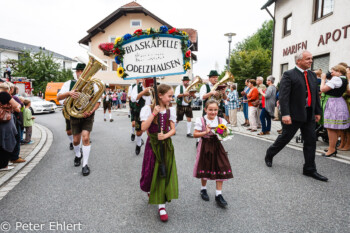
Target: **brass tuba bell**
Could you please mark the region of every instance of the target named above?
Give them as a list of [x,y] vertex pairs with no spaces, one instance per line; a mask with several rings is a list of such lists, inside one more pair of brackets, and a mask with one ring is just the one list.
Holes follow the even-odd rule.
[[[103,67],[108,67],[104,62],[92,54],[88,52],[89,57],[89,61],[83,72],[78,80],[72,89],[72,90],[76,90],[81,93],[77,99],[69,97],[66,99],[63,110],[63,113],[66,119],[69,119],[69,116],[77,118],[83,118],[85,113],[87,113],[91,111],[104,92],[105,88],[104,83],[100,80],[92,77]],[[96,84],[98,88],[97,92],[94,91],[94,84]]]
[[[196,92],[198,91],[194,88],[199,84],[203,83],[202,78],[201,80],[200,76],[196,76],[194,81],[186,88],[184,92],[186,93],[191,92]],[[185,96],[183,100],[184,100],[184,102],[188,103],[192,102],[193,98],[192,96]]]
[[[212,91],[216,91],[216,89],[217,89],[219,85],[225,84],[229,82],[234,82],[234,77],[230,71],[226,71],[225,75],[220,81],[215,84],[211,90]],[[219,97],[218,95],[218,97],[214,95],[209,98],[209,99],[213,99],[219,101],[219,102],[221,101],[223,96],[222,95],[221,93]]]

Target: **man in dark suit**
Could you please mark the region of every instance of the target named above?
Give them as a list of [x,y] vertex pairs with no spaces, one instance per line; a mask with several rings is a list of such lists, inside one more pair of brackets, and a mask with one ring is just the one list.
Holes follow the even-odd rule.
[[327,181],[328,179],[317,172],[315,162],[316,138],[315,125],[320,119],[321,113],[320,100],[317,87],[317,78],[315,73],[309,70],[312,63],[312,54],[307,51],[303,51],[295,56],[296,68],[284,72],[284,73],[280,83],[279,100],[282,117],[283,128],[282,133],[268,149],[266,153],[265,162],[268,167],[272,166],[273,157],[287,145],[299,129],[300,129],[304,141],[303,148],[305,163],[303,169],[303,174],[305,175],[321,181]]

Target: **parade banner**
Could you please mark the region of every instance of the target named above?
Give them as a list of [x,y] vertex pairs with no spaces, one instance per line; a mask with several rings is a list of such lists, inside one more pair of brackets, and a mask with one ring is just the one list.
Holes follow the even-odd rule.
[[163,35],[153,39],[153,36],[143,36],[143,38],[137,38],[133,41],[126,43],[122,46],[125,51],[122,66],[128,75],[125,79],[129,79],[153,77],[175,75],[185,73],[184,66],[184,55],[181,49],[181,38],[177,36],[167,36]]
[[132,79],[150,78],[155,77],[185,74],[187,70],[191,68],[190,62],[191,54],[189,48],[191,44],[188,34],[184,31],[180,31],[174,28],[169,29],[165,26],[161,26],[159,29],[149,28],[145,30],[138,29],[132,34],[127,34],[122,37],[116,38],[113,45],[106,43],[100,45],[99,47],[107,55],[110,50],[110,53],[115,55],[115,61],[118,65],[117,73],[119,77],[127,80]]

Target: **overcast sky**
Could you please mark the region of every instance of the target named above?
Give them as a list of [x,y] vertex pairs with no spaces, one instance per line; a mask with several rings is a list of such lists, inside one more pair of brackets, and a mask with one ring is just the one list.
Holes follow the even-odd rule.
[[[132,1],[130,0],[8,0],[1,3],[0,23],[1,27],[0,37],[7,39],[44,47],[48,49],[72,58],[79,56],[86,56],[86,52],[79,46],[78,41],[87,35],[86,31],[123,5]],[[259,10],[268,0],[177,0],[173,1],[167,0],[136,0],[142,6],[172,26],[179,28],[195,28],[198,32],[198,52],[196,52],[198,60],[194,67],[194,75],[206,76],[218,64],[219,71],[224,70],[225,60],[228,56],[228,41],[224,34],[232,31],[238,35],[233,38],[231,49],[238,42],[251,35],[261,26],[263,22],[272,19],[265,10]]]

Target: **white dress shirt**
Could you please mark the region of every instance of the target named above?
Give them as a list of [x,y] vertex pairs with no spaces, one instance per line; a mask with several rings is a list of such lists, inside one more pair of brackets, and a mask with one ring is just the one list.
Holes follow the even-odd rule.
[[[204,100],[203,97],[206,93],[207,95],[207,89],[206,84],[204,84],[201,86],[200,93],[200,99],[203,101]],[[214,85],[210,82],[208,83],[209,85],[210,90],[212,89]]]
[[[184,93],[186,89],[183,85],[178,85],[180,86],[177,86],[175,90],[175,94],[174,94],[176,99],[177,97],[178,99],[178,95],[180,94],[180,87],[183,86],[183,91],[182,95]],[[189,104],[184,101],[184,97],[185,98],[183,95],[182,100],[182,106],[188,106]]]
[[[134,102],[138,103],[140,99],[137,100],[137,97],[139,93],[138,94],[138,89],[137,85],[133,88],[131,96],[131,101]],[[150,96],[142,96],[141,99],[142,97],[145,101],[145,105],[151,105],[152,99],[152,97]],[[144,90],[143,84],[142,86],[142,90]]]

